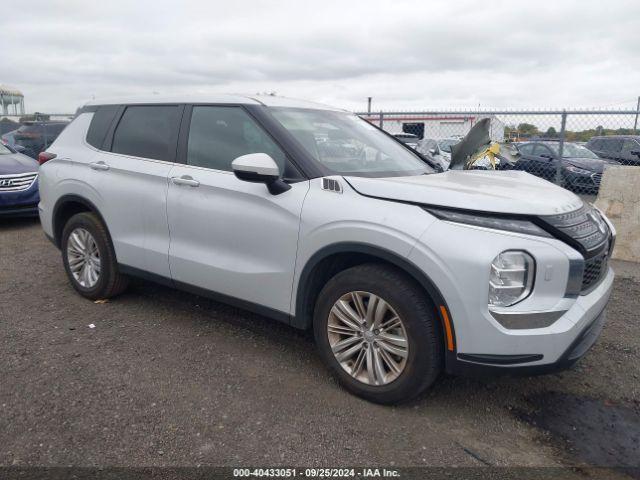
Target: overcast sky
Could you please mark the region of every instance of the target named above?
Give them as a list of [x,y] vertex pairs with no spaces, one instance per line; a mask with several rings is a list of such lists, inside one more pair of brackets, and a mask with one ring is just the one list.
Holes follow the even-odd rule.
[[375,109],[547,107],[633,107],[640,92],[640,4],[638,0],[514,2],[484,1],[294,1],[201,0],[185,1],[84,0],[52,1],[29,1],[4,19],[0,30],[0,81],[24,92],[27,111],[70,112],[92,98],[158,93],[237,93],[276,92],[281,95],[317,101],[351,109],[365,110],[367,96],[373,96]]

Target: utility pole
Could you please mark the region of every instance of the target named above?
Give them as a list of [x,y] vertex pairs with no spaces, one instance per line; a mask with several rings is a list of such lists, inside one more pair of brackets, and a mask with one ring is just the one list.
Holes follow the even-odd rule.
[[637,130],[638,118],[640,111],[640,95],[638,98],[636,112],[634,124],[634,134],[637,134]]
[[[367,97],[368,106],[367,109],[367,113],[370,114],[371,114],[372,97]],[[640,97],[639,100],[640,102]],[[637,118],[636,119],[637,121]]]

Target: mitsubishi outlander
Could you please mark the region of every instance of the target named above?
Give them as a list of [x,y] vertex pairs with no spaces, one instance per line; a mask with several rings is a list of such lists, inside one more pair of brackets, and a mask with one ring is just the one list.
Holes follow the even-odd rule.
[[442,170],[390,135],[352,113],[312,103],[281,98],[229,96],[169,98],[148,98],[87,103],[49,149],[39,155],[40,216],[44,232],[62,252],[63,265],[74,289],[87,299],[104,299],[122,293],[133,275],[217,299],[313,332],[321,358],[348,390],[369,400],[387,404],[408,400],[426,390],[441,373],[476,375],[488,373],[534,374],[566,368],[586,353],[601,332],[614,275],[608,264],[616,233],[604,214],[569,191],[521,171]]

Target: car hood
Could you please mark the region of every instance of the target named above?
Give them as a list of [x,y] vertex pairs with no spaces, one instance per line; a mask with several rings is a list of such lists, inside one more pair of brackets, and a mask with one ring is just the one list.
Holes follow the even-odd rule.
[[601,173],[606,165],[619,165],[617,162],[609,160],[602,159],[582,158],[564,158],[563,161],[565,164],[569,164],[581,168],[586,169],[597,173]]
[[17,153],[15,154],[6,154],[0,155],[0,175],[20,174],[22,173],[37,172],[39,165],[37,161],[32,158],[22,154]]
[[515,171],[484,171],[480,170],[450,171],[444,173],[404,177],[370,178],[349,176],[344,179],[359,193],[367,196],[427,205],[508,214],[551,215],[574,210],[582,206],[582,200],[571,192],[525,172]]

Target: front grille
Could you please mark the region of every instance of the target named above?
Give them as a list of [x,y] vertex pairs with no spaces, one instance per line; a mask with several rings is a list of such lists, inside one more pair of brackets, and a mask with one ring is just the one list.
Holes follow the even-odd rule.
[[607,251],[605,253],[589,259],[585,260],[584,273],[582,283],[582,292],[588,291],[593,287],[598,284],[607,271],[608,265],[608,260]]
[[571,212],[555,215],[541,217],[541,219],[573,240],[582,246],[583,250],[587,252],[592,252],[598,249],[609,240],[610,234],[608,228],[595,209],[585,204],[579,209]]
[[578,246],[585,259],[581,288],[581,293],[585,294],[597,286],[607,273],[608,269],[608,257],[610,253],[613,238],[608,226],[597,211],[589,205],[585,204],[580,209],[570,212],[557,215],[540,217],[541,219],[565,236],[571,239],[568,243],[574,248]]
[[33,172],[29,173],[8,175],[0,175],[0,192],[12,192],[21,191],[29,189],[37,178],[38,174]]

